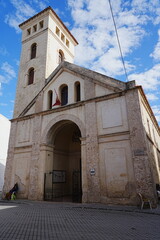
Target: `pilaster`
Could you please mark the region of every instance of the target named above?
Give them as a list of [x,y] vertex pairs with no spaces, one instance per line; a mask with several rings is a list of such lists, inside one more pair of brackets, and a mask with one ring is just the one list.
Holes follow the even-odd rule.
[[96,106],[95,102],[91,102],[93,103],[87,103],[85,107],[86,135],[85,147],[86,153],[86,168],[87,174],[86,172],[87,177],[88,193],[88,202],[100,202],[100,189],[99,170],[99,156],[97,132],[97,121],[96,110]]
[[131,147],[132,151],[132,155],[134,171],[136,186],[137,193],[141,193],[153,200],[154,203],[155,198],[155,194],[153,190],[154,189],[153,184],[154,184],[153,179],[151,168],[150,161],[147,149],[147,144],[146,135],[142,120],[140,102],[140,98],[139,94],[138,89],[133,89],[135,90],[131,90],[126,93],[126,97],[127,109],[129,126],[130,136]]
[[40,168],[39,170],[40,152],[40,144],[41,126],[41,116],[37,116],[39,115],[35,116],[33,126],[33,135],[32,150],[30,166],[30,181],[29,194],[28,199],[36,200],[38,199],[39,187],[38,189],[39,183],[38,185],[39,174]]

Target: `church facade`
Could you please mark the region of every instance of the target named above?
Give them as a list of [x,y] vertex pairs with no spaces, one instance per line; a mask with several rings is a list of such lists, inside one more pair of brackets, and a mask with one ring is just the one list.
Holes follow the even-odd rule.
[[136,86],[135,81],[123,82],[73,64],[74,58],[74,49],[78,42],[51,8],[49,7],[21,24],[22,34],[22,50],[14,113],[14,117],[11,121],[11,130],[7,162],[5,175],[4,194],[17,182],[19,186],[18,198],[37,200],[92,202],[137,205],[137,194],[141,193],[151,199],[155,206],[157,201],[156,190],[156,184],[160,184],[160,129],[141,86]]

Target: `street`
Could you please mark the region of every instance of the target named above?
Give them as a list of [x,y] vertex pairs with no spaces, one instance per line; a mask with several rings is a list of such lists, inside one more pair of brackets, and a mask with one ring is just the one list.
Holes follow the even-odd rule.
[[14,202],[0,201],[0,239],[5,240],[42,240],[46,239],[65,240],[77,240],[81,239],[90,240],[122,240],[160,240],[160,230],[160,211],[156,210],[136,210],[135,206],[130,208],[124,207],[125,208],[110,206],[110,207],[98,204],[81,204],[65,203],[37,202],[30,201]]

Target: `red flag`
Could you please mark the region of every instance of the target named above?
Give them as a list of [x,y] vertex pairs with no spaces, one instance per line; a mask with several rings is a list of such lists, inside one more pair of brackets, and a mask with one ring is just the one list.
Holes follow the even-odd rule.
[[58,97],[58,95],[55,89],[54,88],[56,96],[55,102],[52,106],[52,107],[57,105],[61,105],[61,103]]

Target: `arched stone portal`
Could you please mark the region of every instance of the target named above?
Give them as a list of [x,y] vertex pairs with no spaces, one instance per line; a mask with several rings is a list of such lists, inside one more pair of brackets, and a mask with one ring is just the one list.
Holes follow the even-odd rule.
[[47,137],[47,144],[50,149],[46,155],[46,161],[45,165],[46,165],[45,169],[47,170],[45,173],[44,196],[44,200],[63,201],[68,201],[81,202],[82,193],[81,174],[81,144],[80,140],[81,136],[81,132],[78,126],[73,122],[69,120],[61,120],[53,125],[48,132]]

